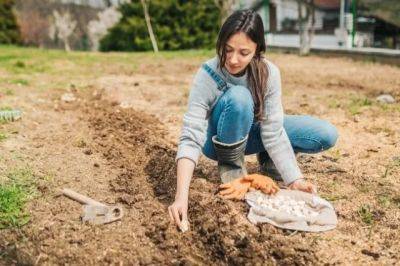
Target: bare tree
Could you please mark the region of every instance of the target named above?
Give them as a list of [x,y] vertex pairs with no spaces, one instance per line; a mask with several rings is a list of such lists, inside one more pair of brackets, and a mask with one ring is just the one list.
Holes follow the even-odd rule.
[[299,30],[300,44],[299,51],[300,55],[305,55],[309,54],[311,48],[311,44],[314,36],[315,30],[314,26],[315,22],[315,7],[314,0],[297,0],[298,6],[298,18]]
[[239,0],[214,0],[215,4],[218,8],[220,10],[221,20],[221,25],[225,20],[237,7],[239,3]]
[[145,0],[141,0],[141,2],[144,12],[145,19],[149,34],[152,44],[154,52],[158,52],[158,48],[155,36],[154,35],[153,30],[151,24],[150,17],[148,12],[147,1]]
[[69,12],[62,13],[61,15],[57,10],[54,10],[53,13],[54,18],[54,22],[49,29],[49,37],[53,40],[57,38],[61,39],[64,43],[65,50],[68,52],[71,51],[69,43],[69,38],[75,30],[77,23],[74,19],[73,21]]
[[104,37],[107,33],[108,29],[110,29],[114,24],[118,22],[121,17],[121,13],[117,11],[118,10],[114,7],[110,7],[98,13],[98,20],[91,20],[88,24],[88,33],[91,43],[91,49],[94,51],[98,50],[99,46],[99,43],[100,39]]

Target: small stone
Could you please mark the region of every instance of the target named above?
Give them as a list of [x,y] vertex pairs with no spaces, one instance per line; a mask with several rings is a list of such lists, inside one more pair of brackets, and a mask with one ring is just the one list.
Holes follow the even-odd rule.
[[373,257],[376,261],[377,260],[380,258],[380,254],[376,252],[371,251],[366,249],[363,249],[361,252],[362,254]]
[[376,99],[378,102],[387,104],[391,104],[396,102],[394,98],[389,94],[383,94],[379,96]]
[[100,100],[102,97],[102,91],[98,90],[97,90],[93,92],[92,97],[93,100]]
[[85,149],[84,152],[84,154],[89,155],[91,155],[93,153],[92,150],[88,149]]
[[116,106],[120,104],[121,103],[117,100],[113,100],[110,102],[111,106]]
[[73,95],[75,94],[70,93],[66,93],[61,96],[61,100],[64,102],[72,102],[76,100],[75,96]]
[[94,163],[93,166],[98,168],[100,165],[98,163]]
[[128,102],[124,101],[120,103],[120,107],[124,109],[128,108],[132,108],[133,106]]

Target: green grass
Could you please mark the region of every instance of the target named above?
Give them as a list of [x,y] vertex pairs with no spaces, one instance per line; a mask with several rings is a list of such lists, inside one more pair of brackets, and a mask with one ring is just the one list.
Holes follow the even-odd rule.
[[[381,103],[373,99],[368,98],[367,96],[355,94],[351,94],[350,96],[349,94],[349,99],[345,105],[346,108],[348,112],[352,115],[357,115],[362,113],[366,110],[373,108],[375,110],[377,110],[385,112],[400,112],[400,104],[398,103],[389,104]],[[334,100],[329,103],[329,107],[332,108],[338,108],[342,106],[338,101]]]
[[10,111],[13,109],[9,106],[0,106],[0,111]]
[[400,103],[386,104],[382,103],[378,103],[378,105],[382,111],[389,112],[400,112]]
[[336,195],[326,194],[322,193],[321,196],[323,198],[327,200],[332,202],[335,201],[344,200],[348,199],[348,196],[344,195]]
[[332,158],[336,163],[340,158],[341,160],[342,156],[340,150],[336,148],[332,148],[334,149],[330,149],[328,152],[328,153]]
[[332,99],[328,100],[328,107],[332,109],[340,108],[342,106],[339,100],[337,99]]
[[392,198],[388,195],[378,195],[378,196],[377,200],[380,205],[385,208],[390,207],[390,206],[392,203]]
[[29,74],[42,73],[48,71],[50,68],[46,62],[40,59],[34,59],[36,60],[31,60],[31,62],[26,62],[19,60],[13,61],[8,64],[5,65],[5,69],[14,74]]
[[24,209],[25,203],[36,195],[36,188],[34,175],[31,169],[27,167],[22,168],[17,168],[10,171],[3,176],[1,180],[5,179],[5,181],[0,184],[0,229],[16,227],[20,227],[28,223],[30,218],[28,213]]
[[372,101],[369,99],[365,97],[363,98],[352,98],[349,104],[348,105],[348,109],[349,111],[352,115],[356,115],[362,113],[363,110],[371,106],[372,105]]
[[328,188],[332,191],[336,191],[338,190],[340,186],[339,182],[332,179],[329,180],[328,179],[326,184],[325,184],[327,188]]
[[120,52],[96,53],[81,51],[75,51],[68,53],[61,50],[54,50],[50,49],[44,50],[35,48],[21,47],[5,45],[0,45],[0,67],[5,66],[18,68],[22,69],[31,67],[35,65],[41,65],[52,66],[48,62],[61,61],[66,61],[78,63],[79,66],[84,65],[111,63],[126,63],[131,64],[145,57],[151,57],[156,61],[162,61],[166,59],[183,58],[203,57],[207,58],[214,54],[214,50],[193,50],[171,51],[162,51],[155,55],[152,51],[144,52]]
[[0,142],[5,140],[6,138],[7,140],[7,135],[4,133],[0,132]]
[[7,88],[2,88],[4,89],[0,89],[0,92],[8,96],[10,96],[14,95],[14,90]]
[[13,227],[19,227],[25,224],[29,221],[29,215],[24,212],[23,207],[27,200],[27,195],[21,187],[13,184],[9,184],[0,186],[0,229],[3,229]]
[[[0,63],[4,63],[6,62],[14,59],[17,58],[15,55],[6,54],[4,53],[5,54],[0,54]],[[4,48],[4,46],[0,46],[2,48]]]
[[152,65],[167,64],[171,61],[176,60],[207,59],[216,53],[212,50],[163,51],[156,54],[152,52],[111,52],[103,53],[99,52],[73,51],[68,53],[61,50],[43,49],[5,45],[0,45],[0,71],[6,73],[0,79],[0,85],[6,86],[15,84],[21,86],[28,86],[43,91],[57,89],[67,89],[73,78],[78,90],[86,88],[94,80],[105,75],[114,75],[117,73],[123,75],[130,75],[142,67],[143,62],[151,68]]
[[359,192],[367,194],[371,191],[372,188],[370,184],[368,183],[362,183],[358,185],[357,186],[357,190],[358,188]]
[[357,212],[363,223],[370,226],[373,225],[374,221],[374,219],[373,214],[369,205],[364,205],[360,206]]
[[10,83],[20,85],[25,86],[29,85],[29,81],[28,80],[19,78],[20,79],[14,79],[10,80]]
[[389,162],[386,166],[385,171],[382,176],[383,180],[384,179],[391,175],[396,169],[400,168],[400,157],[394,157],[392,161]]
[[19,61],[19,60],[15,62],[14,66],[18,68],[25,68],[26,66],[24,62],[23,61]]

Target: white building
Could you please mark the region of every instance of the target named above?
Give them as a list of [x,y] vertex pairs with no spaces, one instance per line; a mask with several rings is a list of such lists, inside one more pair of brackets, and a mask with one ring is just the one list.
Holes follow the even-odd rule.
[[[253,8],[257,10],[263,19],[267,37],[267,44],[276,46],[299,47],[299,41],[298,10],[299,6],[296,0],[250,0],[246,1],[241,1],[241,8]],[[319,48],[337,48],[345,45],[346,40],[350,40],[346,45],[351,45],[351,37],[349,33],[351,29],[345,30],[345,23],[339,31],[340,23],[340,11],[341,3],[344,4],[345,0],[315,0],[314,2],[316,7],[315,12],[315,19],[314,23],[315,35],[312,43],[312,47]]]

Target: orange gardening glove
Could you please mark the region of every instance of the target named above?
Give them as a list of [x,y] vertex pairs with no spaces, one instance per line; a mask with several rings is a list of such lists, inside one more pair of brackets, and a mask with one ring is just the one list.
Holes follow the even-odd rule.
[[268,194],[274,194],[278,192],[279,188],[277,184],[269,177],[263,175],[257,174],[252,174],[244,177],[244,180],[251,182],[251,187],[257,189],[261,190],[263,193]]
[[244,178],[239,178],[227,183],[223,184],[218,187],[222,189],[219,193],[223,198],[228,199],[234,199],[241,200],[245,197],[244,196],[249,189],[252,182],[244,180]]

